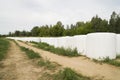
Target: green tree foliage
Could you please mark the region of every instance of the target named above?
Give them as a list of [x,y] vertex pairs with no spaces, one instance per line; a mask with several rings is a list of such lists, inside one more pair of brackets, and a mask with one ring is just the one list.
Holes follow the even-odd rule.
[[120,33],[120,16],[118,16],[116,23],[116,33]]
[[104,32],[108,31],[108,22],[105,20],[103,20],[96,15],[96,16],[92,18],[91,23],[93,32]]
[[111,16],[111,18],[109,22],[109,29],[111,32],[120,33],[120,15],[119,15],[115,12],[113,12]]
[[97,16],[97,15],[92,18],[91,21],[87,22],[76,22],[76,24],[72,24],[65,26],[61,23],[63,22],[58,21],[55,25],[51,25],[50,26],[48,25],[38,26],[32,27],[34,28],[30,31],[32,32],[24,31],[18,31],[18,30],[13,33],[11,33],[10,31],[9,36],[36,36],[45,37],[50,36],[54,37],[61,36],[69,36],[78,35],[87,34],[93,32],[109,32],[120,33],[120,14],[118,14],[115,12],[113,12],[110,18],[110,20],[108,20],[108,21]]
[[93,32],[93,31],[92,27],[91,22],[86,22],[86,24],[82,25],[82,26],[77,28],[77,35],[91,33],[89,32]]
[[59,20],[56,24],[55,26],[54,24],[54,26],[50,28],[50,35],[53,36],[63,36],[64,31],[64,27],[60,21]]
[[49,33],[50,30],[48,25],[44,26],[43,26],[39,28],[39,36],[43,37],[43,36],[47,37],[45,36],[51,36],[49,35],[50,31]]
[[31,35],[34,36],[38,36],[39,34],[39,28],[40,27],[36,26],[32,28],[34,29],[31,30]]
[[14,37],[15,36],[20,36],[21,34],[20,35],[21,32],[17,30],[16,29]]

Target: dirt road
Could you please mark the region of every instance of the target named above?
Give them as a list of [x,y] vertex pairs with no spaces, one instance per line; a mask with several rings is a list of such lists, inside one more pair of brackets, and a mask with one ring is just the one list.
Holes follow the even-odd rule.
[[7,55],[6,59],[2,61],[3,65],[2,69],[1,67],[0,70],[0,80],[37,80],[39,78],[39,74],[41,71],[41,69],[37,67],[32,64],[31,60],[28,59],[24,52],[23,53],[20,49],[15,43],[11,41],[10,43],[11,45]]
[[70,58],[62,56],[56,55],[57,54],[53,54],[50,52],[46,51],[33,47],[29,45],[27,45],[24,43],[17,41],[18,44],[27,48],[31,49],[36,52],[40,53],[42,57],[50,59],[52,61],[56,62],[60,64],[64,67],[68,67],[72,68],[78,72],[78,73],[82,73],[83,75],[93,77],[94,79],[101,80],[99,79],[108,80],[120,80],[120,68],[110,65],[106,64],[98,64],[84,57],[80,57]]

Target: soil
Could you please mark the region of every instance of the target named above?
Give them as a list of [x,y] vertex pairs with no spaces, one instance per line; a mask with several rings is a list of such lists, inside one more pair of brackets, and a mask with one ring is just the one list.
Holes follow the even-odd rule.
[[[34,51],[39,53],[43,58],[47,58],[51,60],[49,61],[53,61],[63,66],[64,67],[68,67],[73,69],[77,72],[81,74],[86,76],[94,78],[92,79],[94,80],[120,80],[120,68],[118,67],[116,67],[112,65],[106,64],[102,64],[96,63],[89,59],[85,57],[75,57],[71,58],[57,55],[47,51],[42,50],[26,44],[18,41],[16,41],[20,46],[24,46],[25,47],[33,50]],[[36,76],[34,72],[34,68],[29,64],[27,63],[29,63],[25,57],[22,56],[24,55],[19,53],[21,52],[18,48],[16,49],[13,48],[16,48],[14,43],[14,46],[10,49],[15,49],[14,50],[14,52],[17,52],[15,53],[10,52],[11,54],[9,55],[9,60],[10,58],[11,57],[16,57],[10,60],[7,61],[7,63],[10,62],[14,64],[16,64],[16,66],[14,66],[19,68],[15,68],[17,72],[17,74],[24,73],[18,76],[19,77],[26,76],[21,79],[18,80],[28,80],[26,79],[32,80],[32,79],[36,80]]]
[[20,50],[20,49],[14,42],[10,41],[10,43],[11,45],[6,57],[6,59],[4,59],[1,63],[2,66],[0,68],[0,80],[38,80],[39,76],[40,78],[40,74],[42,71],[42,69],[37,67],[37,66],[34,65],[30,59],[28,59],[28,58],[25,54],[25,53]]

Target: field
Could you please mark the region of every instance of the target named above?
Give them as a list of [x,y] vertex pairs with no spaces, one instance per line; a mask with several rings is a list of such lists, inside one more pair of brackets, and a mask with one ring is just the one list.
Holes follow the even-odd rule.
[[[83,56],[67,55],[63,55],[63,53],[75,53],[75,51],[68,50],[68,51],[61,49],[55,49],[55,48],[49,45],[45,44],[39,44],[40,45],[36,47],[34,46],[38,44],[30,43],[27,43],[19,41],[8,40],[4,39],[0,39],[0,57],[2,53],[2,57],[0,63],[0,80],[119,80],[120,78],[120,66],[119,68],[120,57],[118,56],[116,60],[111,60],[107,59],[104,61],[100,62],[96,60],[91,60]],[[44,50],[44,47],[48,47],[46,48]],[[57,50],[58,52],[54,52]],[[39,46],[42,45],[42,47]],[[52,47],[52,49],[50,48]],[[57,53],[59,52],[59,54]],[[46,45],[48,46],[45,46]]]

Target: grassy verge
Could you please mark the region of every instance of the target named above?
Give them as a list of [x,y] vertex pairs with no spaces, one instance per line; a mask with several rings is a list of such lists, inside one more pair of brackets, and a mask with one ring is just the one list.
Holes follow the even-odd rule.
[[52,52],[59,55],[67,56],[71,57],[75,56],[79,56],[78,51],[77,53],[77,49],[73,49],[73,50],[69,48],[68,49],[60,48],[55,48],[54,46],[48,45],[50,44],[40,42],[40,43],[35,42],[31,42],[35,44],[35,47],[40,48],[44,50]]
[[3,58],[4,59],[9,47],[9,43],[10,44],[8,40],[1,38],[0,39],[0,62]]
[[116,59],[120,59],[120,55],[118,55],[117,54]]
[[103,60],[99,61],[95,59],[93,59],[93,61],[101,64],[104,63],[110,64],[115,66],[120,67],[120,62],[115,59],[109,59],[109,57],[108,57]]
[[89,80],[91,79],[80,74],[78,74],[73,70],[69,68],[64,68],[64,69],[60,71],[55,75],[54,80]]
[[38,61],[38,65],[45,68],[45,69],[52,70],[56,70],[58,68],[56,67],[62,66],[54,62],[51,62],[47,59],[42,59],[42,58]]
[[120,67],[120,62],[114,59],[115,60],[108,59],[110,58],[106,58],[106,59],[101,62],[103,62],[116,66]]
[[37,53],[32,50],[29,49],[24,47],[20,47],[22,51],[24,51],[29,58],[32,59],[37,58],[41,58],[41,56]]
[[73,70],[69,68],[64,68],[63,70],[59,70],[58,72],[54,74],[50,74],[46,72],[45,72],[41,78],[38,80],[91,80],[91,79],[80,74],[78,74]]

